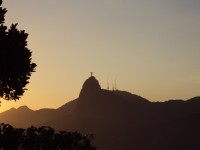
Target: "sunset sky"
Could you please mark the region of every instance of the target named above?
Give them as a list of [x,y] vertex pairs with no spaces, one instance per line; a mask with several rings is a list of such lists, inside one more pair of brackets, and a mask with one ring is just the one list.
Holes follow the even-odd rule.
[[18,23],[18,29],[24,30],[29,34],[28,43],[28,47],[33,53],[32,57],[34,62],[38,65],[35,73],[33,73],[27,90],[22,98],[16,102],[10,102],[3,100],[0,108],[0,112],[4,111],[13,107],[18,107],[22,105],[27,105],[30,109],[51,108],[56,108],[78,97],[81,88],[84,81],[90,76],[90,72],[93,71],[95,76],[99,81],[102,88],[107,88],[107,80],[111,89],[116,80],[117,86],[119,90],[125,90],[144,97],[152,101],[164,101],[170,99],[187,99],[195,96],[200,95],[200,23],[200,0],[56,0],[4,0],[3,5],[8,11],[6,15],[6,25],[9,26],[13,23]]

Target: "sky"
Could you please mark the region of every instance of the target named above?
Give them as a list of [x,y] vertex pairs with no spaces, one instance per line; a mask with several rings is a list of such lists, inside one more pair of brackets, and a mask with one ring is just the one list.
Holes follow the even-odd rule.
[[90,72],[94,72],[94,76],[98,79],[102,88],[107,89],[107,81],[111,90],[116,81],[118,90],[125,90],[141,96],[153,101],[165,101],[171,99],[188,99],[200,95],[200,71],[199,67],[200,63],[200,47],[199,43],[200,35],[200,0],[93,0],[22,0],[4,0],[3,7],[7,9],[5,24],[9,26],[13,23],[18,23],[18,30],[24,30],[29,34],[28,41],[28,47],[32,52],[33,62],[37,64],[36,72],[32,74],[28,88],[23,97],[18,102],[2,100],[0,112],[7,110],[13,107],[18,108],[19,106],[26,105],[30,108],[35,110],[43,108],[57,108],[66,103],[77,98],[84,82],[90,76]]

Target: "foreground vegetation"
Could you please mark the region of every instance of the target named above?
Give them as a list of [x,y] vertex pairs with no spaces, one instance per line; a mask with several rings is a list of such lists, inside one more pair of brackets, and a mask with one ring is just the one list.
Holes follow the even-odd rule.
[[94,137],[91,135],[81,135],[80,133],[76,132],[70,132],[62,131],[56,132],[53,128],[45,126],[39,127],[40,128],[33,127],[33,126],[27,129],[17,128],[13,128],[11,125],[2,123],[0,126],[0,149],[3,150],[55,150],[95,150],[96,148],[91,145],[91,139]]

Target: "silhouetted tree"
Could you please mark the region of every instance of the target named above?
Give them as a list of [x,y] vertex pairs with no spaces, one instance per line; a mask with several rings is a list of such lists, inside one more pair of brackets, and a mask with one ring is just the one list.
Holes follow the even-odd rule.
[[[5,15],[7,11],[5,8],[0,7],[0,98],[1,97],[7,100],[17,100],[22,96],[25,91],[25,86],[29,83],[28,81],[31,75],[31,73],[35,71],[36,64],[31,62],[31,57],[32,53],[31,52],[27,47],[27,40],[28,34],[23,30],[21,31],[17,29],[17,24],[12,24],[10,28],[8,30],[7,28],[4,24],[5,19]],[[0,0],[0,5],[1,7],[2,1],[2,0]]]
[[85,136],[77,132],[71,132],[61,131],[57,133],[56,133],[54,129],[50,127],[44,126],[38,128],[34,127],[33,126],[27,129],[13,128],[11,125],[7,124],[1,124],[0,127],[0,149],[3,150],[16,150],[20,149],[27,150],[96,150],[96,148],[95,147],[91,145],[91,140],[93,137],[89,135],[90,136],[87,135]]

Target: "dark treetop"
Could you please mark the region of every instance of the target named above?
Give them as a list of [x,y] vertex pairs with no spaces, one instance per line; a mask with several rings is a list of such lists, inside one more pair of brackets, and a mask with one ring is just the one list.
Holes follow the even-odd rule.
[[[7,100],[17,100],[22,96],[25,91],[25,86],[29,83],[28,80],[30,79],[31,73],[35,71],[34,70],[36,66],[36,64],[31,62],[31,57],[32,53],[31,52],[27,47],[27,40],[28,34],[23,30],[21,31],[16,28],[18,24],[12,24],[10,28],[9,29],[4,25],[4,21],[5,13],[8,11],[4,8],[0,7],[0,98],[1,97]],[[2,0],[0,0],[0,5],[1,7],[2,1]]]

